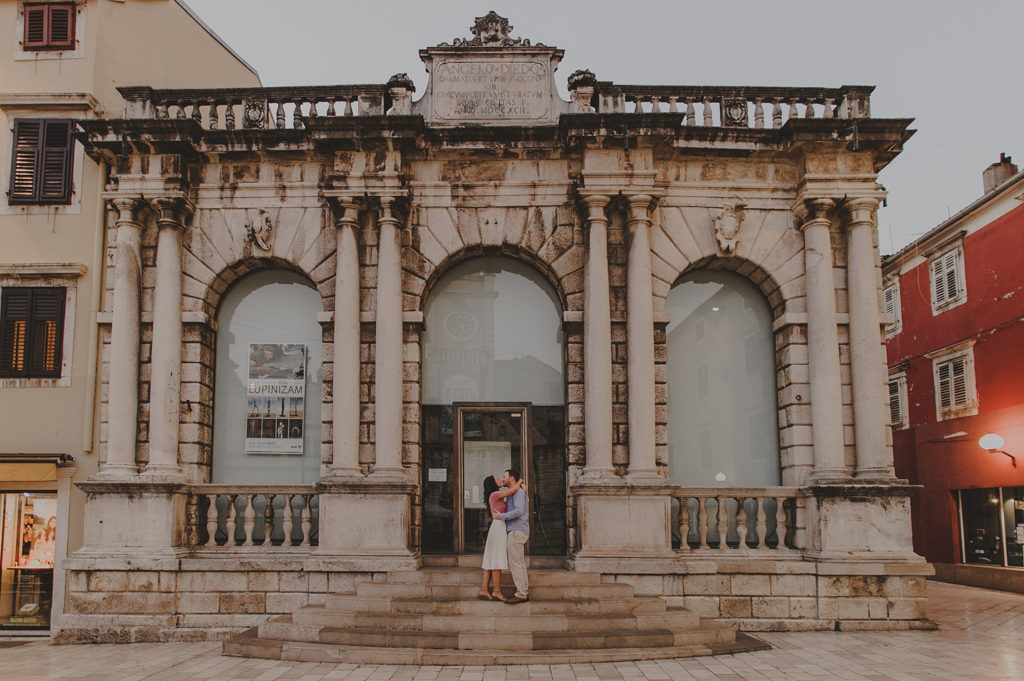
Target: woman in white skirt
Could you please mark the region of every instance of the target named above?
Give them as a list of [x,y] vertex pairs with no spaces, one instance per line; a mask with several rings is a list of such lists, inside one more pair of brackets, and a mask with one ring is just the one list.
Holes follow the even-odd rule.
[[[501,571],[508,569],[506,546],[507,537],[505,523],[502,519],[492,520],[487,537],[482,561],[483,577],[482,587],[478,597],[482,600],[506,600],[500,589]],[[497,476],[493,475],[485,478],[483,487],[490,513],[502,513],[506,511],[504,499],[519,489],[520,482],[507,489],[501,489]],[[491,590],[487,590],[490,582]]]

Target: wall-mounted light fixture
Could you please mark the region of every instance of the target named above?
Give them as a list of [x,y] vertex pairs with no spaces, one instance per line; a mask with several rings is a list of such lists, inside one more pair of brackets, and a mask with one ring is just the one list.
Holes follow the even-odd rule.
[[978,441],[980,446],[984,449],[992,453],[1000,453],[1010,458],[1012,463],[1013,467],[1017,466],[1015,457],[1002,449],[1005,443],[1004,438],[997,434],[993,433],[989,433],[982,436]]

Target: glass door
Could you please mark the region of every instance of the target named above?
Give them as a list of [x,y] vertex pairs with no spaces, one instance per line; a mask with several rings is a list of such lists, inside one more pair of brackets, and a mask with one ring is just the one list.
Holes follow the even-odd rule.
[[44,629],[49,627],[53,584],[53,571],[57,522],[57,498],[55,493],[26,492],[22,493],[0,493],[0,631],[10,628],[19,629]]
[[455,535],[461,539],[460,553],[482,553],[491,521],[490,511],[484,491],[485,479],[493,475],[501,476],[506,469],[515,468],[526,474],[524,453],[528,450],[526,423],[528,416],[528,406],[456,406],[456,440],[459,451],[459,481],[461,512],[456,516],[460,524]]

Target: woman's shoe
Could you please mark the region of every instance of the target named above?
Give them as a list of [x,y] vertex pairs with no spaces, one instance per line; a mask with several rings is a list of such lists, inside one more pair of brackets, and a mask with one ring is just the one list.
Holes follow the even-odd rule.
[[503,602],[508,599],[499,591],[491,594],[491,600],[498,600]]
[[494,597],[492,595],[485,591],[481,591],[478,595],[478,599],[481,600],[494,600]]

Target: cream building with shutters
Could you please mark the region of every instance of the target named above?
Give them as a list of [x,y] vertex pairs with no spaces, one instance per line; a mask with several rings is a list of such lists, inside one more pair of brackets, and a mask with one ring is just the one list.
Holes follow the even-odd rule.
[[[120,113],[124,102],[116,87],[143,81],[170,87],[201,83],[204,87],[259,85],[259,77],[182,3],[97,0],[69,2],[29,2],[6,0],[0,3],[0,188],[0,295],[3,348],[0,375],[0,630],[46,627],[62,608],[64,585],[61,557],[82,545],[84,496],[70,484],[99,470],[99,340],[102,320],[97,321],[104,283],[108,166],[89,157],[75,140],[75,120],[106,118]],[[56,517],[56,535],[46,527]]]
[[927,627],[924,581],[930,569],[911,549],[908,500],[914,489],[894,476],[888,435],[875,209],[885,194],[875,180],[910,135],[909,120],[870,117],[870,87],[809,88],[618,85],[581,70],[568,76],[569,102],[554,87],[561,50],[510,36],[508,22],[493,13],[477,19],[472,36],[419,50],[431,81],[421,94],[404,73],[379,84],[313,87],[172,88],[145,76],[118,89],[125,106],[79,122],[86,154],[110,170],[101,196],[108,206],[98,247],[103,279],[95,330],[100,369],[95,434],[98,469],[76,485],[85,495],[83,542],[67,561],[67,605],[56,635],[62,641],[218,638],[261,624],[231,651],[283,655],[288,641],[333,659],[321,632],[298,626],[299,619],[432,568],[472,564],[487,526],[481,480],[508,467],[521,467],[531,493],[531,554],[537,562],[664,601],[665,606],[749,630]]

